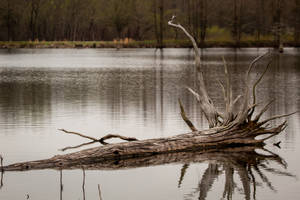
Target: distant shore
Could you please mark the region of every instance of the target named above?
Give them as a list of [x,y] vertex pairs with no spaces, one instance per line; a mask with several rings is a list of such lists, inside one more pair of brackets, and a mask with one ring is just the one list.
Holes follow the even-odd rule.
[[[0,49],[25,48],[158,48],[156,41],[148,41],[0,41]],[[273,41],[252,41],[242,41],[237,44],[236,42],[232,41],[206,41],[204,45],[198,45],[203,48],[224,47],[232,48],[247,47],[274,47]],[[189,41],[185,40],[165,40],[163,48],[187,48],[192,47]],[[283,47],[300,47],[300,42],[296,43],[291,41],[287,42],[283,42]]]

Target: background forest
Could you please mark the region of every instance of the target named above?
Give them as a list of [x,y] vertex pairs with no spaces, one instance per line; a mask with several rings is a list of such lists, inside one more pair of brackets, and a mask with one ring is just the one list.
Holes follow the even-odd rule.
[[136,41],[156,41],[158,45],[163,45],[162,40],[178,40],[186,38],[180,32],[167,26],[167,22],[173,14],[177,15],[177,20],[190,31],[200,44],[209,41],[233,41],[237,43],[244,40],[255,41],[270,41],[279,44],[280,40],[299,43],[300,37],[300,0],[0,0],[0,41],[95,41],[109,41],[122,38],[129,38]]

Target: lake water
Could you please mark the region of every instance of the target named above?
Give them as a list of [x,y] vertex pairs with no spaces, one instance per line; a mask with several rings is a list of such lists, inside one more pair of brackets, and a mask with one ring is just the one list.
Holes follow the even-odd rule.
[[[4,165],[23,161],[43,159],[65,153],[59,150],[65,147],[78,145],[89,141],[80,137],[59,132],[59,128],[80,132],[98,138],[110,133],[115,133],[140,139],[164,137],[189,132],[179,114],[178,97],[182,101],[188,115],[199,129],[207,129],[207,124],[200,112],[196,100],[186,91],[185,86],[193,87],[196,83],[195,72],[193,65],[193,51],[186,49],[166,49],[162,52],[150,49],[27,49],[18,50],[0,50],[0,153],[4,158]],[[90,200],[99,199],[98,184],[101,189],[102,200],[129,199],[167,200],[192,199],[265,199],[279,200],[284,199],[294,200],[299,199],[300,191],[300,162],[299,158],[300,150],[300,114],[298,113],[288,118],[288,126],[284,132],[268,141],[265,148],[271,152],[262,154],[281,156],[274,159],[257,155],[248,155],[244,152],[182,155],[176,154],[154,159],[155,165],[151,162],[129,167],[101,170],[44,170],[20,172],[5,172],[1,177],[0,199],[8,200],[35,199],[51,200],[58,199],[83,199]],[[275,55],[273,64],[258,88],[257,97],[260,104],[273,98],[277,100],[264,116],[268,117],[300,110],[300,49],[286,49],[284,54]],[[217,81],[224,78],[222,56],[226,59],[230,67],[234,84],[234,93],[238,94],[244,84],[241,82],[250,61],[268,49],[216,49],[202,50],[205,75],[209,92],[215,103],[220,109],[224,106],[222,102],[223,96]],[[252,79],[257,78],[257,74],[263,71],[268,60],[264,59],[251,74]],[[272,144],[281,140],[280,149]],[[275,120],[271,125],[279,124],[283,120]],[[97,143],[80,149],[97,146]],[[244,157],[257,163],[242,160]],[[119,142],[117,139],[110,142]]]

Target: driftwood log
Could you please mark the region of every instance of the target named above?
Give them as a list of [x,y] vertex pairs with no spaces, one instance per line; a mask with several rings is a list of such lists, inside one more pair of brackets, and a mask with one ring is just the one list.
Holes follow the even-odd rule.
[[[225,181],[224,186],[223,199],[230,199],[237,189],[237,191],[244,194],[245,199],[251,199],[252,195],[254,200],[259,188],[265,185],[276,192],[276,190],[265,173],[281,176],[296,178],[296,176],[286,171],[287,163],[279,156],[263,148],[250,146],[244,147],[236,147],[230,148],[180,152],[160,154],[144,157],[116,160],[110,160],[98,162],[91,160],[67,166],[65,165],[58,166],[54,165],[48,165],[56,158],[40,161],[31,162],[26,164],[33,166],[30,168],[21,168],[16,165],[12,165],[8,169],[12,171],[37,170],[51,168],[59,171],[60,175],[60,183],[61,187],[60,194],[62,197],[63,187],[62,174],[63,170],[69,170],[78,169],[82,170],[83,176],[83,185],[82,183],[83,196],[85,196],[85,170],[113,170],[128,169],[142,167],[154,166],[166,164],[182,164],[182,168],[179,172],[178,188],[180,188],[188,171],[191,164],[198,164],[203,163],[207,164],[207,168],[203,173],[198,184],[189,196],[198,196],[198,199],[206,199],[209,192],[220,176],[225,176]],[[238,176],[242,184],[239,186],[236,182],[234,174]],[[101,196],[100,184],[98,185],[99,198]],[[277,169],[280,165],[283,169]],[[271,167],[276,164],[276,168]]]
[[[168,24],[183,31],[191,41],[193,45],[195,53],[195,63],[197,70],[198,84],[196,89],[187,88],[196,98],[204,115],[209,123],[209,129],[200,131],[196,128],[186,114],[183,106],[179,100],[182,117],[192,132],[165,138],[151,139],[143,140],[139,141],[134,138],[130,138],[118,135],[109,135],[99,139],[93,138],[79,133],[67,131],[62,129],[65,133],[75,134],[92,140],[92,142],[101,142],[104,146],[92,148],[69,154],[53,156],[53,158],[39,161],[27,162],[14,164],[2,167],[2,170],[19,170],[49,168],[66,168],[92,162],[117,161],[139,157],[145,157],[160,154],[198,150],[218,149],[235,146],[243,146],[247,145],[258,146],[264,145],[264,141],[280,133],[287,125],[286,121],[275,127],[269,127],[267,123],[272,120],[288,116],[292,114],[274,116],[268,119],[260,120],[263,113],[266,112],[270,105],[273,101],[267,102],[265,106],[254,117],[254,112],[257,106],[255,93],[257,86],[262,79],[265,73],[271,64],[271,61],[267,64],[266,69],[256,81],[251,86],[250,74],[252,70],[259,61],[264,58],[270,56],[270,53],[263,54],[255,59],[251,62],[245,75],[245,87],[242,94],[234,98],[233,95],[230,75],[227,64],[224,59],[224,64],[225,84],[220,83],[223,91],[225,106],[225,111],[221,112],[215,107],[211,98],[210,98],[206,89],[199,51],[197,44],[193,37],[179,24],[174,23],[175,18],[174,15]],[[128,142],[113,144],[108,144],[103,141],[112,137],[116,137],[127,140]],[[265,136],[259,138],[256,136]]]

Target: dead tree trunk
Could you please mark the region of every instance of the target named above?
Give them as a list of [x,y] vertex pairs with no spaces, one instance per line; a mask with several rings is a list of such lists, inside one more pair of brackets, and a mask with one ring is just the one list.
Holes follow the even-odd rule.
[[[261,116],[268,108],[272,102],[267,103],[263,108],[254,118],[253,114],[257,105],[255,92],[257,86],[271,63],[268,64],[265,71],[253,85],[250,85],[250,73],[256,63],[268,54],[260,56],[251,62],[245,76],[245,86],[243,94],[233,98],[232,87],[227,65],[224,59],[224,65],[226,78],[225,85],[220,83],[223,90],[225,105],[225,112],[221,112],[217,110],[209,96],[206,89],[202,69],[199,50],[195,39],[179,24],[174,23],[175,17],[174,15],[168,24],[183,31],[192,42],[195,52],[195,60],[198,73],[198,85],[196,89],[187,88],[197,99],[201,109],[209,123],[210,130],[198,131],[186,115],[182,104],[180,102],[181,116],[193,132],[164,138],[152,139],[138,141],[136,138],[130,138],[118,135],[109,135],[99,139],[89,137],[79,133],[62,130],[67,133],[74,134],[87,138],[95,142],[100,142],[106,146],[92,148],[73,153],[62,155],[57,155],[52,158],[44,160],[20,163],[2,167],[3,170],[22,170],[48,168],[62,168],[71,167],[75,165],[83,165],[89,163],[126,160],[139,157],[146,157],[160,154],[198,150],[219,149],[234,146],[245,146],[249,145],[256,146],[260,146],[264,145],[264,141],[280,133],[286,126],[286,121],[275,127],[268,127],[267,123],[272,120],[291,115],[291,114],[275,116],[265,120],[260,120]],[[108,139],[113,137],[117,137],[129,141],[124,143],[110,144],[105,143],[104,140]],[[265,136],[258,139],[257,136]],[[238,105],[238,109],[233,108]],[[253,98],[251,99],[251,93]]]

